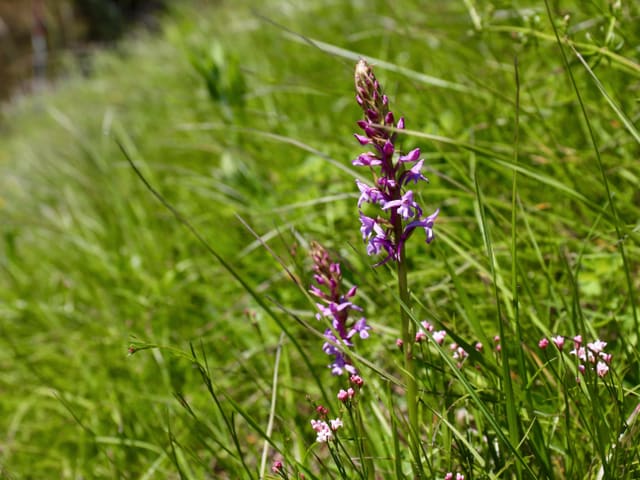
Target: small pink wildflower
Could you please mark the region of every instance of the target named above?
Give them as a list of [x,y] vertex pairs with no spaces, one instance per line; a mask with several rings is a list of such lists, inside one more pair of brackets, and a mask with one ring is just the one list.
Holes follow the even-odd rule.
[[396,341],[396,346],[400,349],[404,348],[403,347],[403,340],[399,338]]
[[587,344],[587,348],[592,351],[592,352],[597,354],[603,351],[607,344],[607,342],[602,341],[598,339],[594,340],[596,341]]
[[607,364],[610,365],[612,358],[612,354],[603,352],[602,351],[599,355],[602,360]]
[[578,348],[570,351],[569,353],[572,355],[576,356],[581,360],[585,362],[594,363],[595,363],[595,357],[593,353],[589,350],[588,350],[584,347],[578,347]]
[[331,429],[328,424],[324,421],[320,420],[311,420],[311,424],[313,429],[317,434],[316,441],[319,443],[325,443],[333,438],[333,433]]
[[434,332],[433,331],[432,337],[435,342],[441,346],[446,336],[446,331],[442,330]]
[[361,388],[364,383],[363,379],[358,375],[352,375],[350,378],[350,382],[355,385]]
[[[452,472],[449,472],[445,475],[444,480],[454,480],[454,476]],[[465,479],[464,475],[460,473],[456,473],[455,478],[455,480],[463,480]]]
[[455,348],[453,352],[452,357],[457,360],[463,360],[467,358],[468,357],[468,353],[461,347],[455,344],[451,346],[455,345]]
[[565,342],[565,337],[559,335],[557,336],[552,337],[552,341],[560,351],[563,347]]
[[415,337],[415,342],[418,343],[425,341],[427,339],[427,335],[425,331],[421,330],[417,331]]
[[597,339],[592,342],[587,343],[586,347],[581,345],[583,340],[581,335],[577,335],[573,338],[574,346],[575,348],[568,353],[575,356],[585,363],[578,366],[579,371],[584,374],[586,368],[585,364],[590,363],[593,367],[597,375],[602,379],[609,372],[612,356],[610,353],[604,352],[607,342]]
[[603,361],[599,361],[597,362],[596,371],[598,376],[602,378],[607,374],[609,370],[609,366],[604,362]]
[[584,348],[585,347],[579,347],[569,351],[570,355],[572,355],[576,356],[582,360],[586,360],[586,352]]
[[421,324],[425,331],[430,332],[432,332],[434,329],[433,325],[427,321],[422,321]]
[[458,369],[462,368],[463,362],[468,356],[468,353],[461,347],[456,343],[454,342],[449,345],[449,348],[452,352],[452,358],[459,361],[456,365]]
[[326,422],[322,420],[311,420],[311,424],[313,429],[317,434],[316,441],[319,443],[325,443],[334,438],[333,432],[337,431],[341,427],[343,426],[342,421],[338,418],[330,421],[331,426]]
[[319,405],[316,407],[316,411],[321,417],[325,417],[328,413],[328,409],[325,407],[321,405]]
[[337,418],[338,419],[330,420],[330,426],[331,430],[336,431],[340,428],[343,427],[343,423],[341,419]]
[[481,352],[483,349],[483,344],[480,342],[476,342],[475,346],[474,347],[477,352]]
[[544,349],[546,349],[547,348],[549,344],[549,340],[545,337],[546,338],[542,338],[538,343],[539,348]]
[[345,402],[351,399],[355,396],[355,392],[353,388],[349,387],[347,390],[341,389],[337,395],[337,397],[340,401]]
[[271,469],[274,474],[278,474],[281,473],[283,466],[282,462],[280,461],[274,461]]
[[333,433],[327,428],[320,430],[317,433],[316,441],[319,443],[326,443],[330,440],[333,439]]

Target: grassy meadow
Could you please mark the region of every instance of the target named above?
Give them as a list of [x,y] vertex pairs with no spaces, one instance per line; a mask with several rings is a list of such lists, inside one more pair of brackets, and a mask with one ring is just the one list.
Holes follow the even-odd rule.
[[[290,0],[207,2],[174,3],[156,34],[139,33],[91,59],[89,73],[72,70],[49,91],[5,104],[0,112],[0,479],[446,479],[640,479],[640,297],[640,4],[629,1],[381,1]],[[419,232],[405,244],[409,301],[398,293],[398,270],[367,255],[360,228],[356,179],[371,183],[369,172],[351,162],[368,149],[353,138],[363,114],[355,99],[354,68],[360,57],[370,62],[397,118],[405,117],[406,129],[398,134],[396,148],[404,154],[420,146],[428,182],[414,188],[426,213],[440,209],[429,246]],[[327,319],[316,320],[316,300],[307,292],[314,281],[310,248],[317,241],[341,267],[344,289],[358,285],[356,299],[371,327],[369,339],[355,341],[349,355],[365,384],[345,403],[336,397],[350,379],[332,375],[323,346]],[[415,391],[409,388],[400,317],[409,318],[409,332],[422,332],[424,321],[447,336],[440,344],[429,333],[412,347]],[[310,421],[318,418],[320,405],[345,424],[328,443],[318,442]],[[410,404],[418,405],[418,422],[408,419]]]

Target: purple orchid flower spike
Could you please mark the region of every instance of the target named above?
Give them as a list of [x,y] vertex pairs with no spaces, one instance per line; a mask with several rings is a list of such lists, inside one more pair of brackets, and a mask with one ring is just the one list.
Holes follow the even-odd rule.
[[[402,116],[394,126],[394,114],[390,111],[388,98],[383,93],[370,65],[363,59],[356,64],[355,75],[356,99],[363,110],[364,118],[356,122],[365,134],[354,134],[361,146],[370,145],[374,150],[360,154],[352,163],[356,166],[367,167],[371,170],[376,187],[371,187],[356,179],[356,184],[361,193],[357,204],[360,211],[361,230],[369,255],[387,254],[376,266],[391,260],[398,261],[405,242],[416,228],[424,228],[427,235],[427,244],[434,239],[433,226],[439,210],[423,218],[423,210],[414,197],[413,191],[404,189],[410,182],[416,185],[421,181],[429,182],[422,172],[424,160],[420,158],[421,152],[418,147],[403,155],[397,155],[396,132],[405,128],[405,121]],[[364,203],[379,205],[382,215],[374,219],[363,214],[361,208]]]
[[[398,290],[401,305],[400,316],[404,362],[407,410],[410,429],[417,432],[420,424],[419,412],[417,399],[419,398],[415,358],[413,351],[416,328],[410,317],[409,311],[411,299],[408,287],[408,267],[405,257],[405,243],[416,229],[423,228],[426,234],[426,242],[430,243],[434,237],[433,226],[440,210],[423,217],[423,209],[417,201],[414,191],[406,188],[410,182],[417,186],[421,181],[428,181],[422,172],[424,160],[420,158],[421,152],[417,148],[406,153],[402,152],[396,141],[397,133],[405,128],[405,121],[402,116],[395,125],[395,117],[389,107],[389,99],[382,91],[370,65],[360,59],[355,68],[356,101],[363,110],[363,118],[356,123],[363,132],[354,135],[362,146],[368,146],[370,150],[361,154],[352,163],[356,166],[367,167],[373,176],[373,188],[357,180],[356,184],[361,193],[358,204],[363,240],[367,245],[368,256],[384,255],[375,267],[393,261],[397,270]],[[358,321],[347,332],[347,337],[335,340],[346,342],[358,335],[363,338],[368,335],[367,327]],[[415,459],[421,457],[421,444],[417,436],[410,435],[409,443]],[[336,349],[333,371],[342,371],[344,359],[338,355],[340,349]],[[379,208],[378,215],[371,215],[372,208]],[[418,478],[418,471],[414,468],[414,477]],[[367,208],[367,215],[363,214],[362,208]]]
[[[328,320],[332,327],[325,330],[324,336],[326,340],[322,348],[325,353],[334,357],[329,367],[334,375],[342,375],[343,373],[356,374],[357,370],[353,365],[346,352],[354,346],[352,340],[356,337],[363,339],[368,338],[370,328],[365,317],[354,320],[349,316],[353,312],[362,312],[363,309],[349,300],[356,296],[357,286],[352,286],[343,293],[342,278],[340,264],[332,262],[326,250],[319,243],[311,242],[311,254],[314,264],[314,278],[316,285],[310,285],[310,292],[321,301],[316,304],[318,312],[315,317],[319,320]],[[370,222],[376,222],[372,218]],[[369,231],[366,235],[372,235]],[[371,224],[372,229],[376,226]]]

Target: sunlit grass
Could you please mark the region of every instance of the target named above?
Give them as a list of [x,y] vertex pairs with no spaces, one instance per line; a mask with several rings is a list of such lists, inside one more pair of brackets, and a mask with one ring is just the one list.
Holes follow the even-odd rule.
[[[548,14],[543,2],[519,11],[504,3],[446,2],[274,2],[278,7],[184,5],[170,15],[158,37],[140,36],[94,58],[91,78],[70,77],[48,93],[3,108],[0,156],[0,475],[9,478],[257,478],[276,459],[309,478],[358,478],[357,460],[342,475],[324,445],[317,444],[310,423],[317,403],[346,414],[335,396],[346,383],[330,375],[322,348],[324,330],[305,291],[312,282],[309,243],[319,240],[341,263],[346,284],[359,286],[358,297],[374,330],[352,355],[365,381],[358,407],[366,422],[366,447],[378,478],[412,477],[406,434],[397,296],[393,268],[373,268],[360,236],[353,176],[364,174],[350,164],[362,150],[352,136],[361,113],[353,97],[353,65],[361,55],[371,60],[397,114],[407,117],[408,130],[400,137],[403,151],[421,147],[431,185],[421,190],[421,205],[442,210],[431,247],[413,238],[407,249],[413,321],[428,321],[449,334],[442,347],[422,343],[419,369],[425,478],[443,478],[447,471],[464,473],[466,478],[532,478],[599,478],[637,478],[638,330],[639,181],[637,90],[638,6],[574,2]],[[609,375],[578,374],[571,338],[581,333],[585,343],[602,338],[613,357]],[[140,182],[122,150],[157,191],[206,240],[207,248]],[[458,370],[448,347],[451,338],[473,353]],[[564,350],[538,348],[540,338],[566,335]],[[550,21],[555,22],[567,61],[565,66]],[[352,454],[357,444],[345,433],[345,446]]]

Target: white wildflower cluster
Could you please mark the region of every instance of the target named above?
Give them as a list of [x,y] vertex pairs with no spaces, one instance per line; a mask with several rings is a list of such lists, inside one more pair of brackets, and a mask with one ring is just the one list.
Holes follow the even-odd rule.
[[319,443],[325,443],[334,438],[334,432],[343,426],[342,419],[337,418],[329,421],[329,423],[323,420],[311,420],[312,428],[316,431],[317,435],[316,440]]

